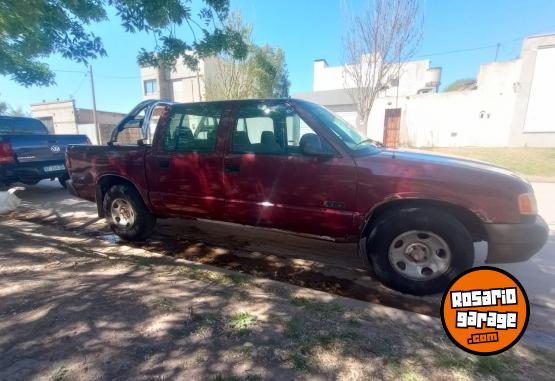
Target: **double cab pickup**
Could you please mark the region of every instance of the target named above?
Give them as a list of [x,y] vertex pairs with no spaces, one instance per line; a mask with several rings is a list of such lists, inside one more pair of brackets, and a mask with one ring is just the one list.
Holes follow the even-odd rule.
[[[480,162],[411,151],[381,149],[324,107],[306,101],[289,99],[208,102],[182,104],[151,100],[140,103],[117,127],[108,146],[69,146],[66,155],[66,165],[71,176],[68,187],[74,195],[97,203],[99,217],[105,217],[115,233],[127,240],[145,240],[153,229],[157,218],[190,217],[279,229],[342,242],[357,242],[364,261],[385,285],[404,292],[423,295],[442,291],[456,275],[472,266],[474,261],[474,241],[488,241],[487,263],[526,261],[545,244],[548,234],[547,225],[538,214],[532,188],[528,182],[508,170]],[[132,146],[118,144],[118,136],[132,129],[139,129],[142,139]]]

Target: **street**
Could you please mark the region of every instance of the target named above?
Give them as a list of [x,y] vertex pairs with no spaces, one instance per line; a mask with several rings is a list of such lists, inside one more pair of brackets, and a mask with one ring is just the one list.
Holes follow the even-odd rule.
[[[317,240],[265,229],[257,229],[239,225],[196,220],[169,220],[159,220],[153,238],[140,246],[147,250],[185,259],[291,283],[340,295],[434,316],[438,316],[440,296],[416,297],[402,294],[384,287],[364,269],[353,244],[339,244]],[[529,329],[525,337],[555,347],[555,321],[550,318],[555,312],[555,204],[552,199],[555,194],[555,183],[533,183],[540,213],[550,225],[550,237],[545,247],[529,261],[522,263],[494,265],[508,271],[517,277],[524,286],[530,300],[532,312]],[[23,200],[22,208],[14,215],[19,219],[57,227],[87,236],[100,238],[115,244],[120,240],[108,230],[104,222],[96,217],[96,206],[92,203],[72,197],[55,182],[44,181],[18,194]],[[486,243],[477,243],[475,265],[483,264],[487,248]]]

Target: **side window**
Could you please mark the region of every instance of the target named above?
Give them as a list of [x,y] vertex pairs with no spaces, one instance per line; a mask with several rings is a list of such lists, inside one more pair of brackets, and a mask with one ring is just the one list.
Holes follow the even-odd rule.
[[[288,119],[292,124],[295,117],[300,120],[293,108],[286,104],[265,104],[261,103],[242,106],[238,111],[237,120],[233,134],[232,141],[232,152],[237,153],[254,153],[261,154],[282,155],[290,153],[288,141],[291,139],[288,135],[294,132],[288,128]],[[297,135],[297,144],[300,137]],[[311,129],[305,123],[306,128]]]
[[168,152],[213,152],[215,148],[218,129],[222,111],[222,106],[218,105],[188,105],[186,106],[174,106],[169,116],[169,122],[164,134],[164,150]]
[[[282,103],[274,104],[258,104],[242,106],[238,111],[237,122],[233,134],[233,144],[232,151],[235,153],[249,153],[283,155],[296,154],[300,154],[300,146],[304,136],[306,140],[317,133],[306,123],[301,118],[291,106]],[[323,142],[327,150],[329,147]]]
[[314,130],[307,124],[295,113],[295,114],[286,117],[287,135],[287,144],[289,153],[300,153],[300,143],[304,136],[308,134],[315,134]]

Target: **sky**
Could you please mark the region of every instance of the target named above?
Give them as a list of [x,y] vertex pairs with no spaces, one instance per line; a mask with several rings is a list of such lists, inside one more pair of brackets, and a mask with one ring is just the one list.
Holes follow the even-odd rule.
[[[442,88],[460,78],[476,78],[480,64],[491,62],[495,59],[496,44],[500,44],[498,61],[510,60],[518,57],[523,37],[531,35],[555,32],[555,0],[423,0],[422,5],[424,20],[423,39],[414,59],[430,59],[432,66],[442,66]],[[344,18],[340,15],[347,9],[357,11],[368,5],[368,0],[231,0],[231,9],[240,11],[245,21],[253,25],[253,38],[255,43],[261,45],[266,43],[284,50],[291,83],[290,94],[312,91],[313,63],[314,59],[326,59],[329,65],[340,65],[342,57],[341,38]],[[106,111],[127,112],[142,99],[142,87],[136,57],[140,47],[149,48],[153,46],[153,37],[145,34],[131,34],[125,33],[116,16],[110,11],[110,20],[91,26],[91,30],[103,40],[108,56],[91,62],[95,81],[97,109]],[[92,107],[90,80],[84,66],[53,55],[45,60],[56,72],[56,86],[24,88],[7,77],[0,76],[0,100],[5,101],[15,108],[20,107],[27,112],[31,103],[74,98],[77,107],[86,108]]]

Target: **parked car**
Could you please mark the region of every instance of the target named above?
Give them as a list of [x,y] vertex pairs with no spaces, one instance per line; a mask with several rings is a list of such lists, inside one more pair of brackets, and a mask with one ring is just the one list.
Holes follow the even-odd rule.
[[84,135],[52,135],[40,120],[27,117],[20,117],[0,116],[0,188],[6,188],[12,183],[19,182],[29,185],[33,185],[44,179],[58,179],[63,186],[69,178],[64,162],[64,155],[66,147],[70,144],[90,144],[89,139]]
[[[151,232],[158,217],[192,217],[287,230],[342,242],[357,242],[363,258],[383,283],[399,291],[415,294],[428,294],[441,291],[459,273],[474,265],[474,241],[488,241],[488,262],[515,262],[527,260],[545,244],[548,233],[547,225],[537,213],[533,190],[528,182],[507,170],[480,162],[420,153],[383,149],[368,141],[341,119],[323,107],[301,100],[249,100],[180,104],[158,101],[146,101],[140,104],[118,125],[108,146],[69,146],[65,161],[71,176],[68,187],[73,195],[96,202],[99,216],[106,218],[114,232],[126,240],[145,240]],[[143,136],[153,136],[153,141],[144,140],[133,146],[116,145],[117,135],[128,128],[140,128]],[[156,123],[151,123],[149,115],[160,115]]]

